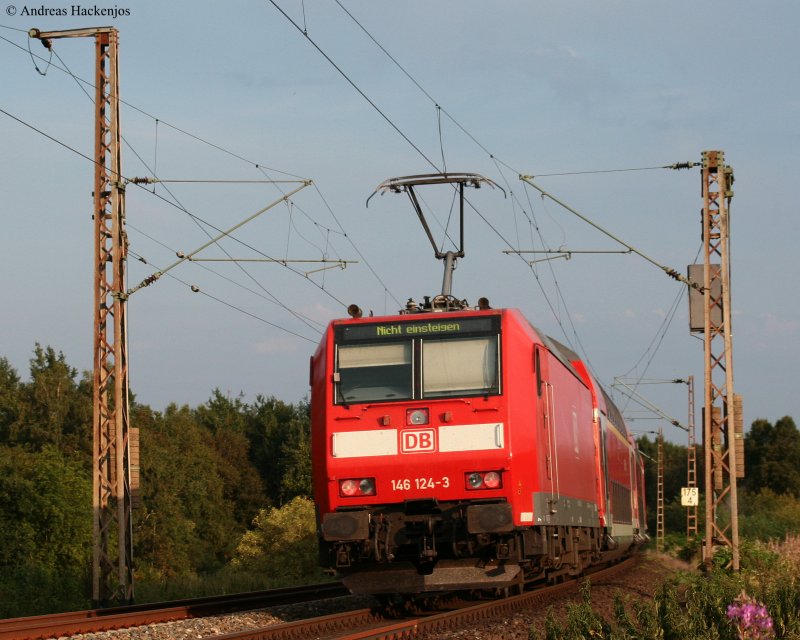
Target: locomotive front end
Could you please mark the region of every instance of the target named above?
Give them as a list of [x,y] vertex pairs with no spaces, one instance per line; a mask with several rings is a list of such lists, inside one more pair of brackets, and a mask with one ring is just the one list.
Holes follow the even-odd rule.
[[496,312],[433,313],[424,318],[404,316],[376,319],[368,318],[334,322],[312,363],[312,410],[315,498],[319,514],[321,563],[335,570],[354,593],[405,593],[508,586],[517,578],[514,521],[510,497],[511,473],[507,414],[502,394],[501,315]]

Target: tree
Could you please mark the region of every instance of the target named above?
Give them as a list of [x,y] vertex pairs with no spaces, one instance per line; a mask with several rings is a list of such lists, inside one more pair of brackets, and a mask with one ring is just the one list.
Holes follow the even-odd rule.
[[138,407],[135,416],[140,429],[141,449],[141,477],[143,508],[135,512],[136,526],[134,537],[136,556],[160,576],[170,576],[183,573],[208,572],[223,566],[230,558],[239,537],[247,525],[238,523],[235,516],[235,504],[225,497],[225,473],[222,469],[227,465],[216,449],[214,435],[196,421],[192,411],[186,406],[169,405],[162,416],[146,407]]
[[241,395],[234,399],[224,396],[219,389],[215,388],[210,399],[204,404],[197,408],[195,414],[199,422],[213,432],[223,432],[227,433],[236,432],[244,434],[247,429],[247,421],[248,405],[242,401]]
[[217,461],[216,465],[221,478],[224,498],[232,503],[235,520],[240,527],[246,528],[256,514],[267,502],[263,481],[249,459],[249,442],[244,434],[236,432],[225,432],[219,431],[212,436]]
[[77,383],[77,370],[69,366],[63,353],[57,352],[50,346],[43,348],[37,343],[30,364],[31,381],[17,386],[18,398],[16,420],[9,425],[7,441],[25,446],[32,450],[37,450],[48,444],[54,445],[67,452],[81,452],[86,456],[91,456],[92,418],[92,385],[86,376]]
[[45,445],[40,451],[32,452],[19,447],[0,446],[0,616],[41,613],[59,608],[85,607],[88,602],[92,541],[91,473],[82,460],[65,454],[52,445]]
[[0,447],[0,566],[15,564],[21,560],[51,568],[80,567],[88,560],[91,543],[91,478],[89,469],[79,460],[72,458],[48,444],[40,452],[32,453],[18,447]]
[[232,400],[222,395],[219,389],[215,389],[207,402],[196,409],[194,413],[198,423],[208,428],[212,434],[219,472],[223,483],[223,496],[233,503],[235,520],[242,528],[246,528],[258,512],[267,502],[263,481],[250,459],[250,442],[246,436],[247,422],[249,407],[238,397]]
[[[261,509],[272,502],[285,505],[297,496],[310,494],[310,423],[307,403],[291,404],[259,396],[253,405],[214,390],[208,401],[195,409],[171,405],[162,413],[131,400],[131,424],[139,429],[141,442],[140,474],[142,506],[133,511],[136,573],[159,578],[216,571],[229,562],[240,539]],[[0,605],[17,600],[16,613],[51,610],[43,598],[41,606],[27,607],[32,593],[55,595],[49,585],[62,585],[64,597],[57,600],[72,603],[85,595],[92,547],[91,495],[92,383],[88,373],[81,378],[61,352],[37,344],[30,362],[30,381],[24,383],[6,358],[0,358]]]
[[740,535],[743,537],[762,540],[782,540],[788,535],[796,535],[800,529],[800,500],[789,494],[778,495],[766,487],[755,494],[748,491],[742,492],[739,504],[739,511]]
[[295,434],[295,439],[284,443],[281,450],[284,470],[280,493],[282,501],[286,502],[298,497],[312,497],[312,474],[310,433],[302,431]]
[[20,409],[19,404],[20,380],[16,371],[5,357],[0,358],[0,444],[10,442],[12,426],[17,423],[19,416]]
[[275,497],[277,504],[284,504],[297,495],[311,496],[310,465],[310,419],[308,403],[302,403],[295,405],[285,403],[273,397],[265,398],[259,395],[250,410],[250,417],[248,427],[248,437],[251,443],[251,457],[264,482],[267,495]]
[[791,416],[784,416],[773,425],[765,419],[755,420],[745,438],[745,486],[748,491],[756,493],[766,488],[779,495],[788,494],[800,498],[800,434]]
[[234,567],[296,579],[306,578],[319,573],[315,509],[313,501],[303,497],[297,497],[280,508],[262,509],[253,522],[254,528],[244,534],[236,550],[235,556],[231,563]]

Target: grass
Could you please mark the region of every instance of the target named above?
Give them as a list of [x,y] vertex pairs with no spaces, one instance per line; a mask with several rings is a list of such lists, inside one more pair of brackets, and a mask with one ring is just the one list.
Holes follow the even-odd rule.
[[715,556],[712,569],[708,573],[680,572],[662,585],[652,601],[633,601],[616,596],[613,615],[607,619],[592,609],[589,584],[583,585],[581,603],[568,605],[566,620],[560,623],[550,612],[543,633],[531,628],[529,635],[530,640],[577,640],[581,639],[626,640],[735,640],[800,639],[800,536],[793,535],[780,542],[766,543],[743,541],[741,547],[741,571],[735,573],[725,568],[729,556],[724,550]]
[[[61,573],[57,575],[37,568],[24,567],[18,569],[4,570],[0,576],[0,618],[6,618],[45,614],[57,612],[91,609],[91,579],[90,575],[72,576]],[[238,570],[227,567],[214,574],[183,574],[164,579],[145,569],[135,577],[135,603],[162,602],[215,595],[232,594],[324,582],[332,579],[320,571],[301,580],[294,579],[279,575]]]

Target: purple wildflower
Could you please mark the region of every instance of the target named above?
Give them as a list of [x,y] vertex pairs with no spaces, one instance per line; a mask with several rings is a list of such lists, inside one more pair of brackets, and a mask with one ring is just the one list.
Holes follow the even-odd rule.
[[769,640],[775,637],[773,622],[764,606],[743,592],[727,608],[726,615],[738,631],[740,640]]

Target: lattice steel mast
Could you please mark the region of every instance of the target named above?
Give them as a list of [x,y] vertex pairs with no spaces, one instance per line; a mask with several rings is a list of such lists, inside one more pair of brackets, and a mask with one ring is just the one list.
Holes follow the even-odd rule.
[[656,546],[658,551],[663,551],[665,538],[664,501],[664,451],[663,428],[659,427],[657,439],[657,515],[656,538]]
[[[703,285],[705,375],[704,428],[705,472],[705,524],[704,563],[711,563],[714,542],[731,547],[732,569],[739,570],[739,549],[737,479],[739,470],[736,439],[737,407],[734,401],[731,310],[729,234],[729,205],[732,197],[733,169],[724,164],[724,153],[720,151],[707,151],[702,153],[703,231],[704,256]],[[719,264],[712,264],[712,260],[718,260]]]
[[125,262],[127,255],[127,238],[125,230],[125,193],[121,169],[119,111],[118,32],[113,26],[44,32],[32,28],[28,35],[41,41],[49,49],[52,38],[93,37],[95,41],[96,63],[95,86],[95,164],[93,206],[94,234],[94,341],[93,412],[93,602],[104,605],[113,601],[126,603],[133,601],[132,535],[132,465],[131,452],[138,453],[137,433],[129,428]]

